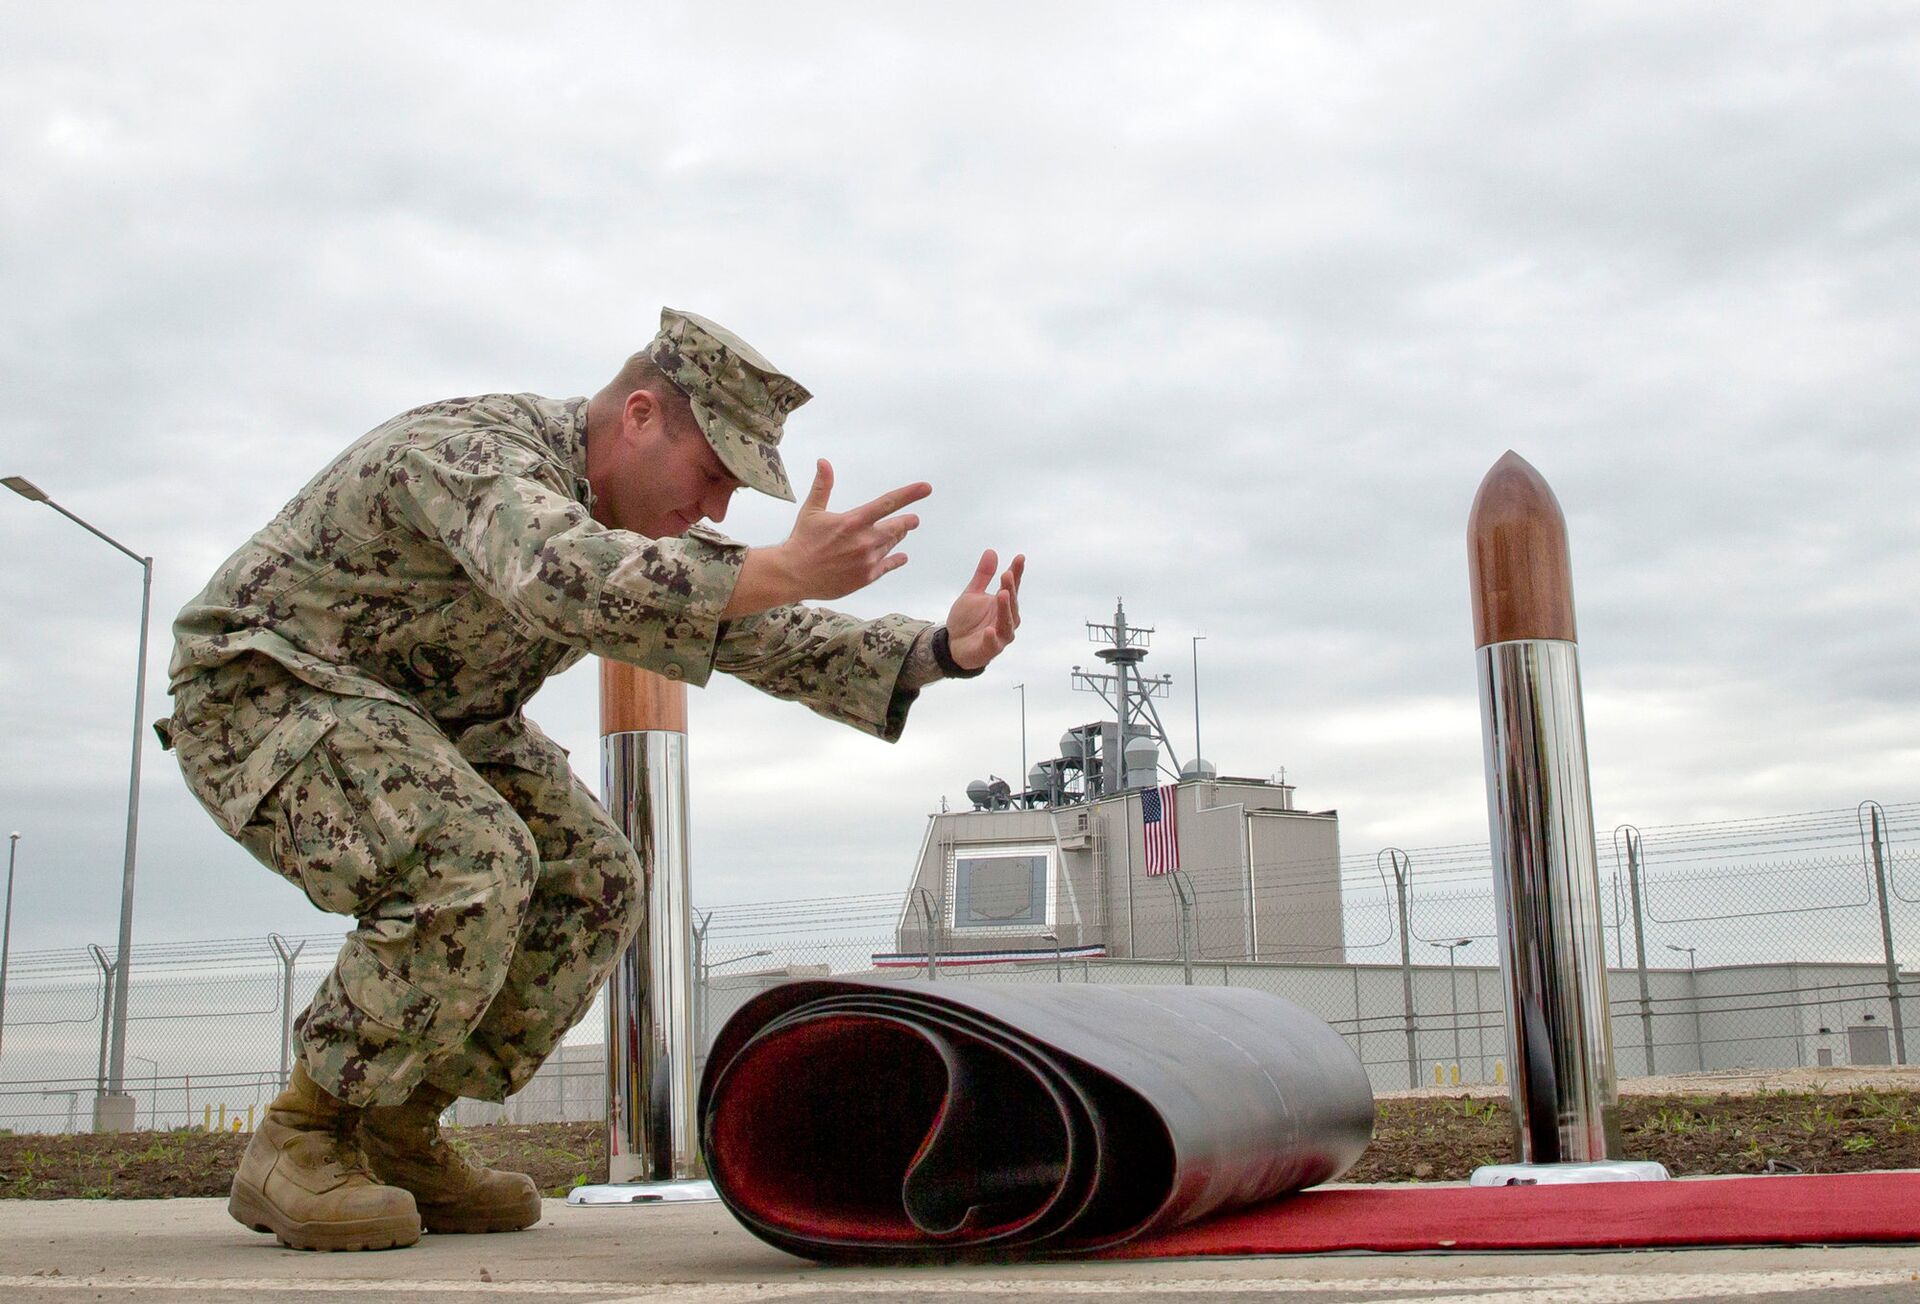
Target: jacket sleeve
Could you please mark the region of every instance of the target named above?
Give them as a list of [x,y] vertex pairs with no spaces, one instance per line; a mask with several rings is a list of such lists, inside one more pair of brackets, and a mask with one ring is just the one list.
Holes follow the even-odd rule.
[[900,685],[901,669],[917,637],[929,624],[897,614],[867,621],[819,607],[792,605],[724,623],[719,637],[714,666],[776,697],[799,701],[823,716],[892,742],[898,739],[918,690]]
[[705,683],[713,669],[722,616],[744,563],[745,547],[705,532],[697,537],[659,540],[599,525],[570,489],[571,471],[508,432],[481,428],[407,450],[391,468],[396,498],[416,528],[440,542],[478,585],[522,621],[544,636],[696,685]]

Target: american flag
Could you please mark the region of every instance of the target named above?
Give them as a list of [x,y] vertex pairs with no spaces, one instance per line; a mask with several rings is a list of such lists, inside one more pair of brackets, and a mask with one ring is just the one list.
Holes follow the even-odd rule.
[[1147,875],[1160,875],[1180,869],[1177,832],[1175,797],[1178,784],[1166,784],[1154,789],[1144,790],[1141,795]]

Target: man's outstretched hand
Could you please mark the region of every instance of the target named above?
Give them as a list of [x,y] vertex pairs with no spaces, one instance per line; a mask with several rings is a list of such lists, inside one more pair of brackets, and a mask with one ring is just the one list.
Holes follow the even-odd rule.
[[751,549],[723,615],[729,618],[755,613],[793,602],[836,599],[863,588],[907,562],[906,554],[895,551],[908,533],[920,524],[918,516],[898,512],[931,493],[931,486],[923,482],[903,486],[842,514],[826,510],[834,479],[832,467],[824,458],[817,463],[815,480],[800,508],[790,538],[776,547]]
[[1024,570],[1024,555],[1017,555],[1000,577],[998,589],[989,594],[988,586],[998,565],[997,553],[990,548],[984,552],[970,582],[950,610],[946,621],[949,654],[964,670],[982,669],[1013,641],[1020,622],[1018,592]]

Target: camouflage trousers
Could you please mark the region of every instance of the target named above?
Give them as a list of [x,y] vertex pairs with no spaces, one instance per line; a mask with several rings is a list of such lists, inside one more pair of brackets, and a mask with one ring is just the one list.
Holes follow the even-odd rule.
[[462,1096],[498,1102],[524,1085],[585,1011],[641,920],[643,886],[633,847],[568,768],[561,749],[538,734],[533,763],[473,763],[427,717],[393,702],[327,694],[256,658],[181,685],[170,733],[188,785],[219,822],[255,857],[301,888],[316,907],[357,919],[328,978],[295,1024],[306,1069],[322,1088],[355,1105],[398,1103],[424,1080]]

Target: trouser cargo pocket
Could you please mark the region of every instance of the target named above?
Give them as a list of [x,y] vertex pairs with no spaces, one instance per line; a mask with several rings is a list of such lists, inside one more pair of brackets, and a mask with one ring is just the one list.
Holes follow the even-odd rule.
[[332,699],[311,689],[281,669],[255,659],[222,667],[175,689],[176,714],[163,723],[162,739],[170,742],[188,787],[228,835],[240,839],[264,799],[338,722]]
[[365,778],[345,755],[340,739],[354,737],[351,721],[337,721],[313,741],[260,801],[249,823],[241,829],[236,839],[266,865],[301,887],[313,905],[324,911],[356,917],[366,916],[395,885],[392,837],[375,810],[377,797],[364,789]]
[[439,998],[395,974],[358,937],[349,937],[330,975],[297,1025],[310,1074],[327,1090],[355,1104],[395,1104],[403,1100],[417,1082],[423,1066],[466,1034],[464,1023],[442,1026]]

